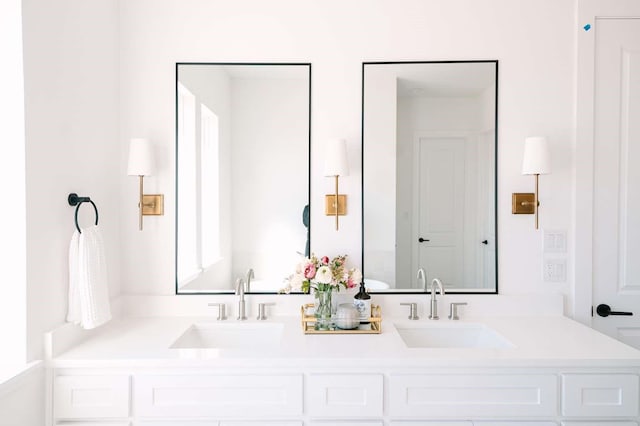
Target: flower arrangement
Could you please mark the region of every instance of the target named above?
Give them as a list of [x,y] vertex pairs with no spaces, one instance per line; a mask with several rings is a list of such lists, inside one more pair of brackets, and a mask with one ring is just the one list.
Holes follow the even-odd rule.
[[301,291],[308,294],[312,288],[317,291],[340,290],[341,286],[346,289],[356,287],[362,282],[362,272],[357,268],[348,269],[346,266],[347,255],[341,255],[330,259],[328,256],[318,257],[312,254],[310,258],[305,258],[296,266],[296,270],[288,279],[284,292],[288,293],[291,291]]

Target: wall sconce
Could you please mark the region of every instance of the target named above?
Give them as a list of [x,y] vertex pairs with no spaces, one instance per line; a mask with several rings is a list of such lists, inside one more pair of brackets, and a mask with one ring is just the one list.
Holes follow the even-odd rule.
[[535,176],[535,193],[512,193],[512,214],[535,214],[535,229],[539,228],[538,213],[539,209],[538,182],[540,174],[549,174],[551,170],[550,156],[546,137],[526,137],[525,142],[522,170],[522,174]]
[[154,165],[152,147],[149,140],[140,138],[132,138],[130,142],[128,164],[128,175],[133,176],[139,176],[139,230],[143,230],[143,215],[164,215],[164,198],[163,194],[149,194],[145,195],[143,189],[143,180],[144,176],[151,176],[154,170]]
[[341,215],[346,215],[346,195],[339,194],[338,183],[340,176],[348,176],[349,171],[348,166],[346,143],[345,139],[330,139],[327,143],[325,162],[324,177],[335,177],[335,194],[325,195],[325,214],[328,216],[335,216],[335,222],[336,230],[339,230],[339,221],[338,217]]

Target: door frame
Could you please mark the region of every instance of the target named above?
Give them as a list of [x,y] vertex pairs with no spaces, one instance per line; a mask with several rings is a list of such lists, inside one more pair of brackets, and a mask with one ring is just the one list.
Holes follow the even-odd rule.
[[[416,237],[419,221],[418,217],[419,211],[419,202],[420,194],[418,182],[420,177],[419,173],[420,165],[420,140],[424,138],[438,138],[457,139],[464,138],[467,143],[471,137],[478,132],[464,131],[417,131],[413,133],[413,150],[412,173],[412,209],[411,232],[412,238]],[[411,260],[412,270],[417,271],[419,260],[419,253],[418,246],[412,239],[411,250]]]
[[578,0],[577,21],[577,72],[576,95],[576,136],[574,142],[574,179],[573,228],[575,257],[574,268],[574,302],[573,311],[575,319],[589,326],[592,324],[593,288],[593,238],[594,162],[595,74],[595,36],[597,29],[597,20],[617,18],[622,19],[640,18],[640,3],[636,0]]

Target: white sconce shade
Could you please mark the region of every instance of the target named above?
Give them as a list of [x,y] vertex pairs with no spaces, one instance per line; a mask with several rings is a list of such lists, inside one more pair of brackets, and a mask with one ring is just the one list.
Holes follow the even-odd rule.
[[528,175],[545,174],[551,173],[551,163],[547,140],[545,137],[527,137],[525,141],[522,170],[522,174]]
[[151,142],[147,139],[141,138],[132,138],[130,142],[127,174],[131,176],[149,176],[153,174],[154,170],[154,161]]
[[347,155],[346,142],[344,139],[331,139],[327,141],[327,145],[325,161],[324,176],[328,177],[333,176],[348,176],[349,172]]

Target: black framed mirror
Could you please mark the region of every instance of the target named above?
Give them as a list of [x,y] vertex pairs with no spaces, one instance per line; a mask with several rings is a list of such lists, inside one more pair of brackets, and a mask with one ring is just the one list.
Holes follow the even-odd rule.
[[[479,293],[494,294],[498,292],[497,268],[498,264],[496,198],[497,181],[498,77],[498,61],[493,60],[459,61],[365,62],[362,69],[362,224],[362,262],[365,284],[372,293],[407,293],[424,292],[424,286],[434,278],[439,278],[449,293]],[[416,278],[418,269],[423,269],[426,276],[424,280]]]
[[249,291],[255,293],[277,293],[301,255],[308,251],[310,243],[310,141],[311,63],[176,63],[176,294],[207,294],[232,292],[236,278],[244,277],[251,268],[254,274]]

